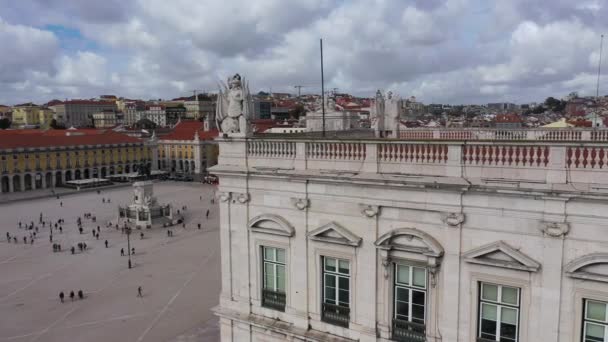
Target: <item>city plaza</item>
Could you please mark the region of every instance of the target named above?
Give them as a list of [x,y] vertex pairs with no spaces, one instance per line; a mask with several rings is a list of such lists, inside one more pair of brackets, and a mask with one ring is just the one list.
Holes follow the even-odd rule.
[[[0,341],[214,341],[220,339],[216,319],[210,309],[218,303],[220,286],[219,215],[215,204],[211,200],[215,193],[215,187],[196,183],[160,182],[154,184],[154,194],[164,203],[169,203],[184,217],[186,228],[181,224],[166,228],[160,227],[133,231],[130,237],[130,246],[136,250],[131,257],[133,268],[128,269],[128,256],[121,256],[121,248],[127,253],[127,235],[114,225],[118,217],[118,206],[131,203],[133,190],[131,186],[102,190],[98,194],[95,190],[44,198],[0,203],[0,216],[2,224],[0,252]],[[30,234],[36,231],[18,227],[20,221],[24,227],[32,222],[39,228],[33,243],[30,243]],[[84,299],[69,300],[69,292],[83,290]],[[50,242],[49,225],[39,223],[40,213],[44,222],[52,222],[54,242]],[[87,248],[72,255],[70,248],[86,242]],[[53,225],[60,219],[64,220],[61,234]],[[83,234],[78,233],[77,217],[82,217]],[[53,244],[61,244],[61,252],[53,252]],[[94,238],[92,231],[100,227],[99,239]],[[7,243],[6,232],[18,239]],[[63,304],[59,297],[60,291],[66,295]],[[83,216],[89,212],[96,222]],[[142,289],[142,297],[137,296],[140,285]],[[171,230],[174,236],[168,237],[167,230]],[[211,214],[206,219],[207,208]]]

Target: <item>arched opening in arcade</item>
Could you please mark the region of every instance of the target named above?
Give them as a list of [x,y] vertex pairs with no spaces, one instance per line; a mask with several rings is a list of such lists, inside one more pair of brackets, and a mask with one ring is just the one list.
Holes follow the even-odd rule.
[[6,193],[10,191],[9,190],[10,186],[9,187],[10,181],[8,176],[3,176],[1,182],[1,191],[2,193]]
[[59,171],[55,173],[55,186],[58,187],[63,185],[62,179],[62,175],[60,171]]
[[30,174],[26,174],[24,177],[24,183],[25,191],[32,190],[32,177]]
[[90,173],[89,169],[85,169],[84,172],[84,179],[89,179],[90,177]]
[[67,170],[65,174],[65,178],[66,182],[72,180],[72,172],[71,170]]
[[13,182],[13,191],[15,192],[19,191],[23,191],[22,187],[21,189],[20,176],[16,175],[14,175],[12,180]]
[[79,180],[83,177],[82,176],[81,170],[76,170],[75,173],[75,180]]
[[105,178],[107,174],[107,170],[106,167],[102,167],[101,170],[101,178]]
[[45,175],[45,179],[46,187],[48,188],[52,187],[53,177],[52,173],[51,172],[47,172]]

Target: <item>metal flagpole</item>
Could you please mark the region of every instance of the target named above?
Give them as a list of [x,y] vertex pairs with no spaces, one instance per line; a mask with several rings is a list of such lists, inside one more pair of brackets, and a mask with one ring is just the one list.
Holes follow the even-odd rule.
[[[597,83],[596,86],[596,104],[599,99],[599,86],[600,82],[601,66],[603,47],[603,40],[604,36],[602,33],[601,37],[600,46],[600,51],[598,65]],[[597,127],[597,109],[596,107],[595,114],[594,127]]]
[[322,135],[324,138],[326,134],[325,125],[325,112],[324,81],[323,60],[323,42],[321,38],[320,40],[320,49],[321,69],[321,74],[322,102]]

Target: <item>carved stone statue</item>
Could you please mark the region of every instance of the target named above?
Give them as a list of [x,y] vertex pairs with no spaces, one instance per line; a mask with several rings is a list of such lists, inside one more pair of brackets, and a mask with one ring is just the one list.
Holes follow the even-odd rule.
[[387,92],[386,97],[378,90],[375,97],[373,105],[371,107],[371,111],[370,115],[372,128],[373,128],[377,137],[381,137],[385,136],[396,137],[398,136],[400,122],[399,122],[402,111],[402,101],[399,96],[395,96],[391,91]]
[[220,89],[216,109],[216,115],[217,125],[221,132],[229,134],[239,134],[246,135],[248,132],[248,119],[253,111],[253,104],[251,95],[249,91],[248,83],[241,79],[240,74],[236,74],[228,79],[226,84],[220,85]]

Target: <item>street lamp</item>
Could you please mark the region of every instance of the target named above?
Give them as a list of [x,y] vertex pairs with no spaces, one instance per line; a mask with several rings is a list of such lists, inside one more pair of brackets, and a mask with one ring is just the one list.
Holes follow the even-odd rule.
[[131,257],[130,259],[131,255],[130,240],[131,228],[127,226],[125,228],[125,232],[127,236],[128,246],[128,268],[130,269],[132,268]]

